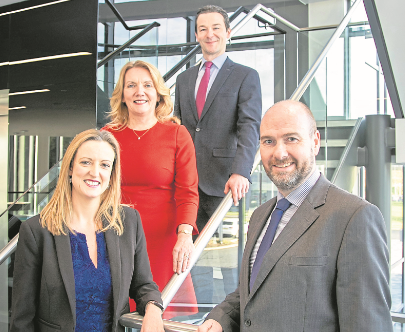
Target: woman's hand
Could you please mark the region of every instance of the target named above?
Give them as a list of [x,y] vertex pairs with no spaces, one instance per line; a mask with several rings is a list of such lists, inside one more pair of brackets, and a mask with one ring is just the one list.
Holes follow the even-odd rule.
[[[192,238],[193,226],[186,224],[181,224],[178,228],[178,239],[173,249],[173,271],[179,274],[187,269],[190,265],[190,261],[195,248],[193,242]],[[188,234],[182,232],[186,230]]]
[[147,303],[146,309],[142,325],[141,332],[164,332],[164,328],[163,324],[162,315],[161,309],[151,303]]

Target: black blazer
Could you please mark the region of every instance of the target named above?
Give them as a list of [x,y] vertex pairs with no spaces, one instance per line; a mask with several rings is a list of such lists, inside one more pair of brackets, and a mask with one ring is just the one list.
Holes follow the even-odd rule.
[[[19,241],[16,252],[12,300],[11,332],[20,331],[74,331],[76,323],[75,285],[69,235],[53,236],[47,229],[41,228],[38,215],[23,223],[21,227]],[[112,331],[124,331],[124,327],[118,323],[120,316],[129,312],[129,296],[136,301],[138,313],[144,314],[147,302],[151,300],[162,302],[157,286],[153,281],[146,249],[146,242],[139,213],[131,208],[124,207],[125,217],[123,221],[124,231],[120,237],[112,230],[105,231],[105,237],[111,270],[114,306]]]
[[251,181],[250,175],[259,140],[259,132],[262,110],[262,105],[260,81],[258,73],[254,69],[235,63],[227,58],[217,75],[208,94],[200,119],[198,118],[194,93],[198,72],[198,66],[192,67],[177,76],[176,85],[174,114],[180,118],[182,123],[188,130],[193,140],[196,151],[196,157],[199,180],[199,187],[206,195],[224,197],[224,187],[229,177],[233,173],[239,174]]

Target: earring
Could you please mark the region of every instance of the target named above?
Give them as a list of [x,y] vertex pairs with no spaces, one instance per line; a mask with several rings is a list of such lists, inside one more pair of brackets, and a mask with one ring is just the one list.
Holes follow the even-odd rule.
[[70,175],[69,179],[69,183],[72,183],[72,177]]

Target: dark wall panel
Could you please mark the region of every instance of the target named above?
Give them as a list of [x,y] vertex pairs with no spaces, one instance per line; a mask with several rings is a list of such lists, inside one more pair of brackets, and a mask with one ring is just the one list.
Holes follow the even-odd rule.
[[[87,52],[91,54],[73,57],[5,66],[0,67],[0,87],[9,89],[14,92],[49,88],[50,92],[16,96],[10,96],[10,107],[26,106],[23,110],[10,110],[9,117],[9,134],[20,133],[27,135],[64,136],[72,136],[81,131],[96,126],[96,77],[98,0],[72,0],[67,2],[0,17],[0,49],[5,50],[0,52],[0,62],[9,61],[14,61],[81,52]],[[43,0],[33,0],[5,7],[0,7],[0,13],[48,2]]]
[[[10,16],[0,16],[0,63],[8,62],[9,60],[10,38],[9,34],[10,34]],[[8,78],[9,66],[2,65],[4,66],[0,66],[0,89],[8,89]]]

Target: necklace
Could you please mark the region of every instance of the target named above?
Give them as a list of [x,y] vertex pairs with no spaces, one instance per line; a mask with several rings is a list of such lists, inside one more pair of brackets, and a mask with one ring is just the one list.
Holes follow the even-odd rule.
[[134,129],[131,130],[134,132],[134,133],[138,138],[139,141],[141,138],[142,137],[153,127],[151,127],[148,129],[140,136],[136,133]]

